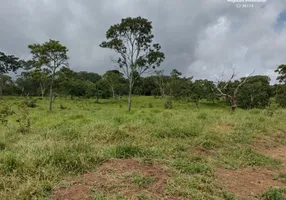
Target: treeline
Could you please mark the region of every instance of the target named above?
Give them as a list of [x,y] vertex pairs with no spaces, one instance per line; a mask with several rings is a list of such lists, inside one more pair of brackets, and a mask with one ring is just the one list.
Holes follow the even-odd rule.
[[[181,73],[175,69],[168,75],[158,72],[153,75],[145,77],[137,77],[137,81],[134,85],[132,93],[136,95],[157,96],[166,98],[165,107],[172,107],[172,100],[177,99],[183,99],[195,103],[198,107],[200,101],[204,99],[214,103],[223,96],[219,92],[218,88],[222,88],[222,91],[227,94],[231,94],[241,82],[244,78],[230,82],[226,81],[220,81],[219,83],[205,79],[203,80],[193,80],[193,77],[182,77]],[[113,98],[114,102],[124,95],[128,95],[128,81],[120,71],[116,70],[111,70],[102,75],[96,73],[83,71],[77,72],[63,66],[55,75],[54,86],[55,95],[72,98],[74,97],[91,98],[96,98],[96,102],[101,98]],[[286,86],[282,84],[280,85],[270,85],[270,78],[267,76],[257,75],[248,77],[247,82],[240,87],[237,96],[237,100],[238,106],[246,109],[257,108],[264,108],[269,105],[271,97],[276,97],[278,103],[282,106],[286,106]],[[1,85],[3,95],[26,96],[44,97],[48,95],[51,79],[51,72],[47,69],[35,69],[22,72],[14,81],[9,75],[0,75]],[[226,103],[230,104],[229,99],[225,97]]]

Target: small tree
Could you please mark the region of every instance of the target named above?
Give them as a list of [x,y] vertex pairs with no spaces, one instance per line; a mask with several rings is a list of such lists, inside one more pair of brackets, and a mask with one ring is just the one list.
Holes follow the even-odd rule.
[[125,74],[129,81],[129,89],[128,108],[129,112],[131,110],[132,96],[132,90],[133,86],[137,79],[133,76],[137,72],[140,76],[148,70],[153,69],[160,66],[164,59],[165,58],[164,53],[161,52],[161,46],[158,44],[153,44],[153,40],[154,36],[152,33],[152,22],[140,17],[133,18],[129,17],[128,18],[122,19],[121,22],[110,27],[106,34],[107,41],[101,42],[100,47],[104,48],[108,48],[113,50],[119,54],[119,58],[115,62],[119,64],[119,68]]
[[110,88],[110,89],[112,93],[113,99],[116,100],[116,89],[121,86],[122,81],[124,78],[122,73],[121,73],[117,70],[110,70],[106,72],[103,76],[103,80],[105,80]]
[[68,50],[67,47],[60,44],[59,41],[52,40],[50,39],[49,41],[42,44],[33,44],[28,46],[30,49],[33,56],[33,59],[38,67],[46,67],[50,70],[52,75],[51,79],[50,88],[50,104],[49,108],[51,112],[52,110],[53,96],[53,87],[55,76],[56,71],[63,66],[68,66],[68,62],[67,64],[68,58],[67,54]]

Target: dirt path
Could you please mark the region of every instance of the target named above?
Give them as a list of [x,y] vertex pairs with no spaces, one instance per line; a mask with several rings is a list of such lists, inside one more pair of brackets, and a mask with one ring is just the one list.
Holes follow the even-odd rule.
[[286,174],[286,145],[281,147],[261,150],[258,151],[266,155],[274,158],[280,160],[281,165],[279,170],[268,169],[260,167],[258,168],[243,168],[235,170],[222,169],[218,169],[216,173],[217,180],[219,185],[226,190],[232,193],[238,197],[242,199],[247,199],[252,200],[259,199],[262,193],[272,187],[286,187],[286,184],[278,180],[274,180],[274,176],[281,174]]

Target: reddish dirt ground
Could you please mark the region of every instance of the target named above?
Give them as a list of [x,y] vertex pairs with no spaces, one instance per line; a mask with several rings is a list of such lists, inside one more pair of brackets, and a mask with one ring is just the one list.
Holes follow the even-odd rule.
[[278,181],[279,180],[273,180],[273,176],[283,173],[286,173],[286,146],[281,147],[265,149],[263,150],[261,149],[258,151],[268,156],[272,157],[281,161],[281,165],[279,170],[275,170],[263,168],[244,168],[235,170],[223,169],[218,169],[216,173],[217,181],[220,186],[240,198],[252,200],[257,199],[261,196],[261,194],[267,190],[272,187],[281,187],[286,188],[286,184]]
[[259,199],[262,193],[271,187],[285,187],[286,184],[280,182],[273,179],[274,171],[262,168],[255,168],[257,169],[249,168],[241,168],[243,169],[231,170],[225,169],[221,169],[217,170],[217,178],[218,182],[223,188],[239,197],[243,199]]
[[[62,188],[58,188],[54,191],[53,200],[82,200],[89,199],[91,194],[91,189],[96,188],[96,190],[100,191],[107,195],[120,194],[131,199],[138,199],[136,196],[143,193],[150,196],[155,199],[157,198],[162,199],[179,199],[175,197],[170,196],[165,193],[165,187],[168,177],[167,169],[163,166],[158,164],[152,164],[140,163],[133,159],[128,159],[122,160],[118,159],[114,159],[106,162],[102,165],[94,172],[85,174],[77,179],[70,187]],[[134,183],[133,178],[135,174],[139,174],[145,177],[151,177],[153,181],[147,185],[146,184],[143,188]]]

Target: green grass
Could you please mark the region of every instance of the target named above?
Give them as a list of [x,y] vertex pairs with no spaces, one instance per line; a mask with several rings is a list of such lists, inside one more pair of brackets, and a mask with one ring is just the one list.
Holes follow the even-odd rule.
[[285,200],[286,196],[286,189],[280,188],[270,188],[268,191],[264,192],[261,198],[263,200]]
[[283,174],[279,174],[274,176],[273,179],[276,180],[280,181],[281,182],[286,183],[286,175],[284,172]]
[[[236,168],[250,166],[264,166],[273,168],[279,166],[279,162],[254,151],[251,147],[252,142],[257,138],[261,139],[286,130],[285,120],[286,110],[281,109],[269,116],[266,111],[257,109],[248,111],[239,109],[232,114],[227,106],[220,103],[214,105],[207,102],[201,102],[199,111],[193,104],[176,101],[173,103],[174,109],[168,110],[164,109],[162,100],[154,97],[138,97],[134,96],[132,112],[127,112],[127,98],[114,103],[110,100],[101,100],[101,104],[95,104],[93,99],[72,99],[59,98],[55,100],[53,113],[48,111],[48,99],[38,100],[36,108],[27,108],[31,124],[30,131],[25,134],[18,133],[19,126],[14,116],[8,117],[7,127],[0,125],[0,193],[1,199],[39,199],[50,198],[52,188],[56,186],[66,178],[94,170],[106,160],[113,158],[123,159],[132,158],[162,163],[173,171],[172,176],[167,183],[167,192],[188,199],[235,199],[230,195],[220,190],[215,184],[214,169],[218,167]],[[17,104],[23,100],[19,97],[6,97],[5,102],[17,112]],[[202,147],[212,152],[211,156],[200,154],[192,151],[192,147]],[[145,177],[138,176],[134,181],[138,185],[151,181]],[[275,144],[286,144],[286,137],[280,135]],[[141,200],[150,198],[142,192]],[[60,105],[67,108],[61,110]]]

